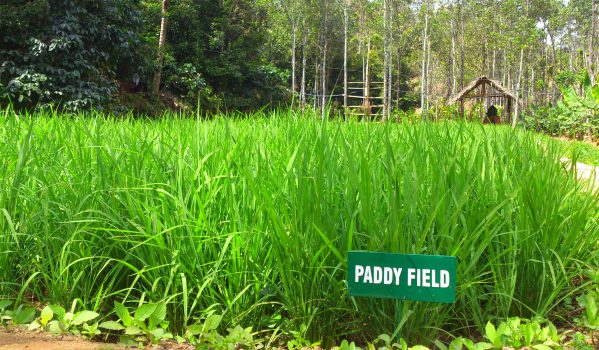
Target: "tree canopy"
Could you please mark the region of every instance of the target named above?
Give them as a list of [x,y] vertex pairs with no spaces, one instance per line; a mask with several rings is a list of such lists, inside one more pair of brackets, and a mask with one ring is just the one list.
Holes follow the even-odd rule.
[[[585,72],[596,73],[599,55],[595,54],[597,27],[594,0],[500,0],[271,0],[171,0],[167,13],[166,38],[160,90],[163,99],[176,99],[186,106],[208,110],[248,110],[294,103],[316,107],[329,102],[338,107],[343,104],[344,42],[347,37],[347,80],[355,82],[384,81],[389,108],[425,107],[451,96],[475,77],[486,76],[499,81],[519,96],[522,109],[537,104],[556,103],[562,86],[581,84]],[[4,0],[0,6],[0,96],[2,104],[10,103],[19,108],[42,108],[52,106],[73,110],[119,106],[123,94],[135,93],[150,99],[152,76],[156,69],[163,0],[28,0]],[[349,20],[345,27],[344,12]]]

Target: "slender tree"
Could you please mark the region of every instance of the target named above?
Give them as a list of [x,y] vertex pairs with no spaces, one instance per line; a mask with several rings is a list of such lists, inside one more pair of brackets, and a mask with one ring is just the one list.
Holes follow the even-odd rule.
[[152,93],[155,97],[159,95],[161,81],[162,69],[164,61],[164,49],[166,41],[167,21],[167,17],[169,6],[169,0],[162,0],[162,15],[160,31],[159,40],[158,52],[157,59],[157,67],[154,76],[152,86]]
[[426,111],[425,110],[425,93],[426,83],[425,79],[427,44],[428,36],[427,38],[428,32],[427,34],[428,28],[428,1],[424,1],[422,5],[422,10],[424,18],[424,26],[422,38],[423,38],[422,43],[422,49],[421,72],[421,104],[420,104],[422,112],[421,116],[424,121]]
[[388,0],[383,0],[383,57],[384,55],[383,62],[383,119],[387,118],[387,101],[388,93],[387,95],[388,83],[388,76],[387,72],[388,68],[388,33],[387,29],[388,11]]
[[588,68],[591,78],[591,82],[594,84],[595,79],[594,78],[593,60],[594,52],[594,39],[596,27],[596,0],[592,0],[592,10],[591,25],[591,29],[589,35],[589,43],[588,64]]
[[348,112],[348,42],[349,20],[349,8],[350,0],[344,0],[344,9],[343,7],[344,15],[344,65],[343,69],[344,79],[344,112],[346,116]]
[[460,68],[460,90],[464,90],[464,71],[465,51],[464,47],[465,43],[465,37],[464,10],[464,0],[460,0],[460,10],[461,32],[461,46],[460,57],[461,61]]

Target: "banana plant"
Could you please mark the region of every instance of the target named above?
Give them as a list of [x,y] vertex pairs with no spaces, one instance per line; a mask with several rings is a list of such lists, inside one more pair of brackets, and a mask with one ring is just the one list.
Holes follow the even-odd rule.
[[582,94],[578,95],[572,86],[562,88],[563,100],[557,103],[560,114],[561,123],[568,125],[574,132],[579,134],[597,127],[598,123],[597,116],[599,113],[599,84],[592,85],[588,72],[583,79],[583,85]]

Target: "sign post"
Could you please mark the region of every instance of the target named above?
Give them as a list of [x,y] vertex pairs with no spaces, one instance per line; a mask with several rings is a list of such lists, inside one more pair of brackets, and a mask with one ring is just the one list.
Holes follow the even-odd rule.
[[398,326],[402,319],[402,300],[424,301],[446,303],[451,303],[455,302],[456,276],[456,258],[451,256],[403,254],[359,251],[349,251],[348,256],[348,272],[347,281],[350,296],[375,297],[397,299]]

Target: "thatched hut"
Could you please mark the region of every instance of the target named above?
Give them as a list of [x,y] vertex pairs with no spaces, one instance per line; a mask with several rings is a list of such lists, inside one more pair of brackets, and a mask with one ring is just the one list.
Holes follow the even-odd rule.
[[490,105],[494,108],[495,103],[497,105],[503,106],[503,114],[504,115],[489,119],[489,113],[486,118],[487,122],[498,123],[510,123],[512,115],[513,108],[516,102],[516,96],[505,88],[498,82],[483,76],[476,79],[469,84],[461,91],[449,100],[449,104],[460,103],[460,114],[464,117],[464,106],[465,100],[472,99],[484,102],[485,106]]

